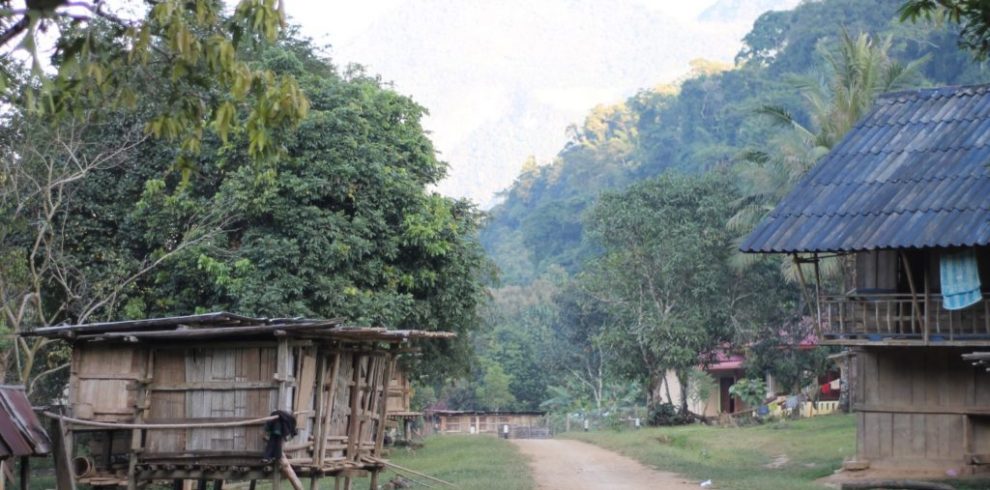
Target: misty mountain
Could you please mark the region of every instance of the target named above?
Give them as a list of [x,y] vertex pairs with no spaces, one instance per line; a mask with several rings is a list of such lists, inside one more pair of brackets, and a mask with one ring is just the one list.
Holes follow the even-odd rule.
[[[401,2],[381,15],[360,34],[347,40],[334,42],[333,53],[336,59],[357,60],[387,80],[393,80],[398,91],[412,96],[432,112],[427,124],[442,158],[451,164],[450,176],[438,189],[445,194],[470,197],[483,205],[491,205],[493,193],[510,185],[528,155],[535,155],[540,162],[549,161],[564,143],[566,126],[580,122],[587,111],[596,104],[620,101],[639,89],[672,80],[687,72],[690,59],[701,58],[730,61],[739,49],[739,40],[759,13],[739,6],[748,2],[722,1],[704,14],[709,20],[685,24],[637,1],[548,0],[539,2],[512,0],[495,3],[471,0],[459,2]],[[761,6],[787,6],[795,0],[761,0]]]

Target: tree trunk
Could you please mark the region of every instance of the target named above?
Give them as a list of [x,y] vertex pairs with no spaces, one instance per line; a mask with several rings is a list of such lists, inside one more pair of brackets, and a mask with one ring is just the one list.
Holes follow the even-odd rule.
[[686,414],[689,412],[688,407],[688,399],[689,395],[688,390],[689,386],[688,385],[687,374],[682,370],[676,371],[676,376],[681,389],[680,408],[681,414]]

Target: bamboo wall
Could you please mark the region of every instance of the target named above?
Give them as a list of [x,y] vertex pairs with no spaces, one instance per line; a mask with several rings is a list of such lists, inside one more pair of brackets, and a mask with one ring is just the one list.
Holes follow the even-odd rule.
[[851,365],[853,380],[853,408],[858,412],[857,455],[859,460],[869,462],[871,467],[885,468],[978,469],[970,463],[990,461],[990,374],[962,360],[961,354],[973,350],[933,347],[859,348]]
[[[395,362],[395,355],[388,350],[358,343],[347,345],[287,340],[273,341],[179,343],[171,345],[79,343],[74,347],[70,383],[71,415],[79,419],[123,423],[170,424],[220,424],[267,417],[275,408],[295,412],[299,434],[285,443],[285,454],[301,473],[317,471],[321,474],[379,466],[371,459],[380,457],[387,396],[386,384]],[[80,482],[126,480],[129,470],[139,479],[180,478],[186,473],[221,479],[237,479],[237,472],[271,471],[271,464],[260,461],[265,444],[263,424],[247,426],[169,429],[149,428],[136,438],[131,430],[94,430],[81,426],[72,427],[76,456],[91,457],[94,469]],[[215,473],[194,473],[206,467]]]

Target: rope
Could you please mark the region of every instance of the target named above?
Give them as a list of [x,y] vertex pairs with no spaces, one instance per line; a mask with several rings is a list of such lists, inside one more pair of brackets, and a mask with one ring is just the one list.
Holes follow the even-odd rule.
[[61,415],[46,411],[42,413],[47,417],[78,425],[109,428],[120,429],[182,429],[235,427],[257,425],[261,425],[271,420],[275,420],[278,416],[269,416],[260,418],[228,422],[204,423],[170,424],[144,424],[122,423],[90,421]]

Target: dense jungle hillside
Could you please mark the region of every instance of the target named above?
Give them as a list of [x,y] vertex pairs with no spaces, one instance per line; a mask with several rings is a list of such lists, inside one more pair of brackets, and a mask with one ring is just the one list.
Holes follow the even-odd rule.
[[806,2],[792,10],[768,12],[760,17],[746,36],[733,68],[698,60],[692,63],[693,77],[678,84],[647,88],[620,104],[599,106],[588,114],[584,122],[568,128],[569,141],[552,162],[529,162],[510,188],[502,192],[502,202],[491,211],[491,218],[482,235],[483,243],[500,268],[502,284],[527,284],[555,265],[573,273],[580,269],[581,260],[595,253],[583,234],[582,215],[602,191],[619,189],[672,169],[694,173],[731,164],[746,150],[760,147],[777,128],[755,114],[756,109],[768,104],[785,108],[801,121],[808,119],[792,77],[822,76],[819,49],[835,42],[844,30],[853,35],[864,32],[876,38],[891,37],[890,57],[906,63],[927,56],[918,85],[947,85],[980,83],[990,79],[984,67],[971,62],[969,54],[957,47],[957,29],[951,25],[919,25],[898,22],[899,0],[827,0]]
[[691,62],[692,75],[679,82],[648,87],[619,104],[596,106],[581,123],[567,128],[568,142],[549,163],[530,159],[491,212],[481,234],[482,243],[498,267],[501,278],[483,318],[490,328],[474,339],[478,360],[468,381],[443,388],[436,396],[453,406],[616,412],[608,407],[657,402],[665,370],[675,371],[685,394],[700,357],[716,349],[744,347],[751,355],[747,364],[755,382],[768,372],[799,387],[807,374],[825,368],[824,354],[781,356],[780,337],[803,339],[806,309],[785,263],[769,258],[745,258],[734,252],[734,244],[851,126],[883,91],[935,85],[977,84],[990,81],[990,72],[959,44],[959,26],[948,21],[904,22],[899,17],[902,0],[824,0],[803,2],[792,10],[767,12],[757,19],[732,67],[701,59]]

